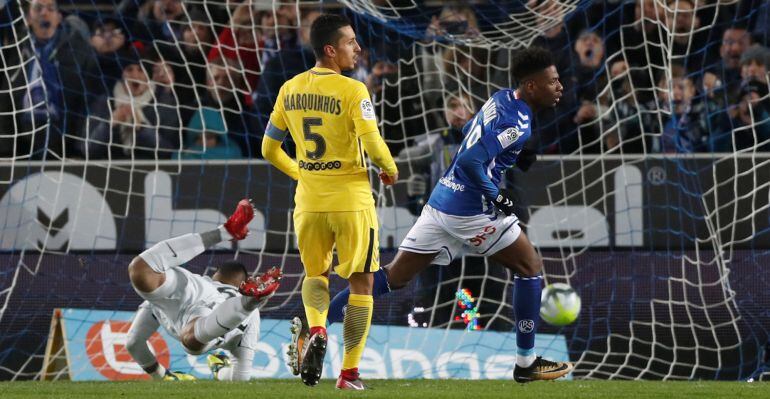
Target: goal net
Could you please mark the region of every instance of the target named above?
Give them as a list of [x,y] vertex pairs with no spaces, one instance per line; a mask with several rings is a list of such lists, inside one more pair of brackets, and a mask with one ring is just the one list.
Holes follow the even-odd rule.
[[[541,155],[530,171],[508,171],[505,184],[517,192],[518,216],[543,259],[545,281],[570,283],[582,298],[583,310],[575,323],[562,329],[539,323],[538,353],[577,363],[573,378],[671,379],[761,379],[765,374],[769,321],[767,259],[770,246],[770,98],[768,88],[770,9],[767,3],[692,0],[419,2],[411,0],[365,1],[120,1],[0,1],[0,379],[128,379],[142,376],[124,348],[128,321],[141,301],[129,284],[126,267],[134,255],[170,236],[216,228],[241,198],[253,197],[258,211],[246,241],[215,247],[187,265],[194,272],[210,274],[218,263],[236,257],[255,273],[280,265],[285,274],[280,291],[262,311],[262,336],[254,377],[285,377],[286,320],[301,313],[302,270],[291,220],[294,183],[259,158],[262,134],[281,83],[315,64],[307,45],[310,21],[321,11],[342,12],[350,18],[363,50],[357,68],[348,75],[369,87],[381,132],[397,160],[402,179],[393,189],[381,187],[370,168],[381,227],[381,266],[391,260],[462,139],[461,129],[493,92],[514,86],[509,67],[518,49],[536,44],[553,52],[565,92],[557,108],[536,113],[530,147]],[[362,365],[364,378],[510,378],[515,350],[510,272],[485,258],[467,256],[446,267],[431,267],[406,288],[375,300],[374,324]],[[205,360],[188,357],[163,335],[153,348],[163,361],[205,377]],[[328,376],[339,366],[339,351],[330,348]],[[344,288],[344,281],[332,278],[331,295]]]

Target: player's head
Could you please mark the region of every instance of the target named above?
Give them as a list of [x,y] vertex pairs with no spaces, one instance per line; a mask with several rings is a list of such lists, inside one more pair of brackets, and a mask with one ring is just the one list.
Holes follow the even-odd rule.
[[212,277],[213,280],[232,285],[236,287],[248,277],[248,273],[244,264],[235,260],[229,260],[220,265]]
[[359,54],[361,50],[349,20],[344,16],[333,14],[322,14],[313,21],[310,31],[310,39],[314,54],[318,61],[323,61],[335,64],[343,71],[352,70],[355,66]]
[[530,47],[519,52],[514,59],[512,67],[512,73],[520,94],[530,107],[535,110],[557,106],[563,90],[555,64],[550,52],[540,47]]

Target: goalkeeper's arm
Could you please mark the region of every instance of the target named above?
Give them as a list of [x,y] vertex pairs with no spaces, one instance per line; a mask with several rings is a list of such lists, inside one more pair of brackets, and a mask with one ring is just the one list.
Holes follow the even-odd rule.
[[262,142],[261,152],[264,158],[273,165],[294,180],[299,180],[299,168],[297,163],[292,159],[288,155],[281,147],[281,145],[287,133],[275,127],[271,124],[269,124]]

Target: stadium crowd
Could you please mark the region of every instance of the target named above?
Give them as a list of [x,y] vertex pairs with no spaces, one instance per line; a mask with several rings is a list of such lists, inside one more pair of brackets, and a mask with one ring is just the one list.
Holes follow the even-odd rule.
[[[71,1],[66,14],[57,0],[32,0],[14,8],[11,1],[0,4],[0,51],[6,70],[0,77],[0,156],[74,158],[227,159],[259,157],[262,135],[280,86],[290,77],[311,67],[314,60],[309,46],[309,26],[319,14],[319,7],[304,8],[290,2],[274,5],[269,1],[184,3],[180,0],[118,0],[110,11],[82,11]],[[532,149],[542,154],[601,153],[611,152],[652,153],[729,152],[747,149],[770,150],[770,104],[767,75],[770,58],[770,3],[746,0],[720,5],[689,0],[643,0],[595,2],[574,12],[558,1],[530,1],[528,6],[537,12],[540,35],[532,42],[556,54],[565,94],[557,108],[537,113]],[[478,14],[485,2],[472,6],[455,4],[419,10],[426,29],[419,41],[402,34],[394,40],[360,19],[355,24],[363,50],[358,66],[349,76],[365,82],[375,100],[391,150],[406,156],[430,148],[440,166],[443,146],[454,147],[462,138],[461,128],[495,89],[512,85],[508,64],[515,50],[473,45],[473,40],[496,28]]]

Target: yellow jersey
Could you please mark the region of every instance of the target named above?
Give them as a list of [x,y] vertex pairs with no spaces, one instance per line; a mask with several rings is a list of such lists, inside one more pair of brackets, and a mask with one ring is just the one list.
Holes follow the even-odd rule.
[[359,139],[364,134],[375,132],[379,133],[374,108],[365,85],[359,81],[346,77],[326,68],[315,67],[285,82],[279,92],[269,121],[273,126],[284,131],[288,130],[296,145],[296,156],[299,167],[298,185],[295,196],[295,211],[320,212],[357,211],[375,206],[369,179],[363,147]]

